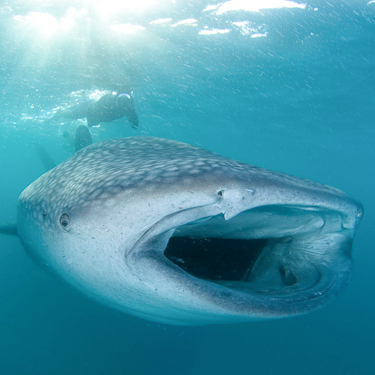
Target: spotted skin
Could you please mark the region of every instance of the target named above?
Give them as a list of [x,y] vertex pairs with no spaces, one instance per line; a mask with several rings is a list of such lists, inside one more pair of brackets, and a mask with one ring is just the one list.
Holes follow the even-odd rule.
[[[118,310],[151,320],[171,324],[192,325],[235,322],[298,315],[320,308],[336,298],[348,282],[352,266],[350,252],[352,240],[362,215],[362,206],[339,190],[311,181],[271,171],[232,160],[203,149],[175,141],[151,137],[132,137],[93,144],[79,151],[69,159],[40,177],[21,193],[18,204],[17,233],[26,250],[38,263],[97,301]],[[185,272],[163,255],[171,235],[197,238],[254,239],[267,239],[267,245],[253,268],[249,283],[223,283],[203,280]],[[15,228],[7,226],[2,232],[15,233]],[[282,283],[294,280],[291,286]]]
[[230,176],[240,177],[245,180],[255,173],[258,180],[262,177],[275,178],[282,176],[283,180],[287,180],[296,185],[302,184],[311,188],[322,189],[328,193],[332,192],[341,196],[346,196],[337,189],[310,181],[282,174],[228,159],[206,150],[183,143],[165,139],[150,137],[134,137],[122,139],[111,140],[90,146],[78,152],[65,162],[45,174],[24,190],[19,199],[26,210],[32,209],[34,219],[40,219],[44,223],[48,223],[40,215],[48,209],[49,217],[56,217],[62,210],[71,208],[77,205],[83,208],[99,200],[104,200],[124,190],[141,188],[152,191],[157,183],[159,190],[174,183],[184,186],[189,183],[194,184],[204,176],[221,180],[226,179]]

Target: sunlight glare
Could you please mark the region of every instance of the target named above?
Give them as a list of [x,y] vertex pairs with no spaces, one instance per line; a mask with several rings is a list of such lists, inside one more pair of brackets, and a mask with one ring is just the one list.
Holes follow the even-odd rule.
[[285,0],[254,0],[250,1],[246,0],[230,0],[220,5],[216,13],[218,15],[231,11],[241,10],[257,12],[262,9],[269,9],[292,8],[296,8],[305,9],[307,4],[300,4],[293,1]]
[[159,18],[161,19],[157,19],[148,23],[152,24],[163,24],[170,23],[172,20],[172,18]]
[[199,35],[211,35],[222,34],[226,34],[230,32],[232,30],[226,29],[218,29],[214,28],[216,29],[209,29],[201,30],[199,33]]
[[123,33],[130,34],[137,32],[137,31],[145,29],[143,26],[130,24],[118,24],[120,25],[115,25],[111,26],[112,30]]
[[58,24],[54,16],[48,13],[36,12],[29,12],[26,16],[16,15],[14,19],[25,24],[27,28],[35,28],[39,29],[40,33],[47,37],[55,33],[58,27]]
[[148,10],[156,5],[157,0],[135,0],[137,1],[131,0],[97,0],[94,2],[97,13],[103,18],[111,18],[119,12],[125,11],[128,12],[142,12]]
[[189,19],[182,20],[175,23],[176,24],[174,24],[170,26],[175,27],[183,25],[193,26],[197,26],[197,20],[193,18],[189,18]]

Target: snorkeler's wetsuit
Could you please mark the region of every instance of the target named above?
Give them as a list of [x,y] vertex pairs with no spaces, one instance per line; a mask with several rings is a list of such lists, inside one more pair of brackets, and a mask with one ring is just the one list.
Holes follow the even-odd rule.
[[[138,128],[138,117],[135,111],[133,98],[127,94],[123,94],[117,95],[107,94],[100,98],[99,100],[90,102],[87,107],[87,113],[85,117],[87,117],[87,122],[89,127],[95,125],[99,124],[101,122],[109,122],[126,116],[133,127]],[[124,95],[128,96],[130,100],[128,106],[118,106],[118,99],[120,95]]]
[[[70,118],[72,119],[87,118],[87,125],[90,127],[98,124],[102,122],[109,122],[126,116],[133,127],[137,128],[139,123],[137,114],[135,112],[133,95],[123,93],[121,94],[106,94],[98,100],[89,100],[78,105],[61,112],[54,115],[51,120],[57,120],[62,117]],[[128,101],[120,100],[118,99],[128,99]]]

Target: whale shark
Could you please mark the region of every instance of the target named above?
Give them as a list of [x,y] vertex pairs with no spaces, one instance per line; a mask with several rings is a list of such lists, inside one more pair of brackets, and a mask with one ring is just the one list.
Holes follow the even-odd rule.
[[37,179],[22,192],[18,200],[17,223],[0,226],[0,233],[18,236],[26,252],[40,265],[96,301],[117,310],[156,322],[175,325],[197,325],[235,323],[256,320],[288,317],[307,313],[325,306],[341,293],[349,281],[352,271],[352,241],[363,214],[362,205],[339,190],[319,183],[268,170],[226,158],[207,150],[172,140],[142,136],[105,141],[88,146]]

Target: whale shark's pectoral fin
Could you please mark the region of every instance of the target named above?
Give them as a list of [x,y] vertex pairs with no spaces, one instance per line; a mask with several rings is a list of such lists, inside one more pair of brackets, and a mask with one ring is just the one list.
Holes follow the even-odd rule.
[[2,234],[18,236],[17,228],[17,224],[15,223],[5,223],[0,225],[0,234]]
[[[77,127],[75,135],[75,150],[76,152],[87,146],[92,145],[92,138],[87,126],[81,125]],[[46,171],[48,171],[58,166],[43,146],[41,146],[38,142],[34,141],[34,145],[38,155],[43,164]]]
[[39,157],[41,160],[46,171],[48,171],[52,169],[57,166],[57,165],[45,149],[37,142],[33,142]]

